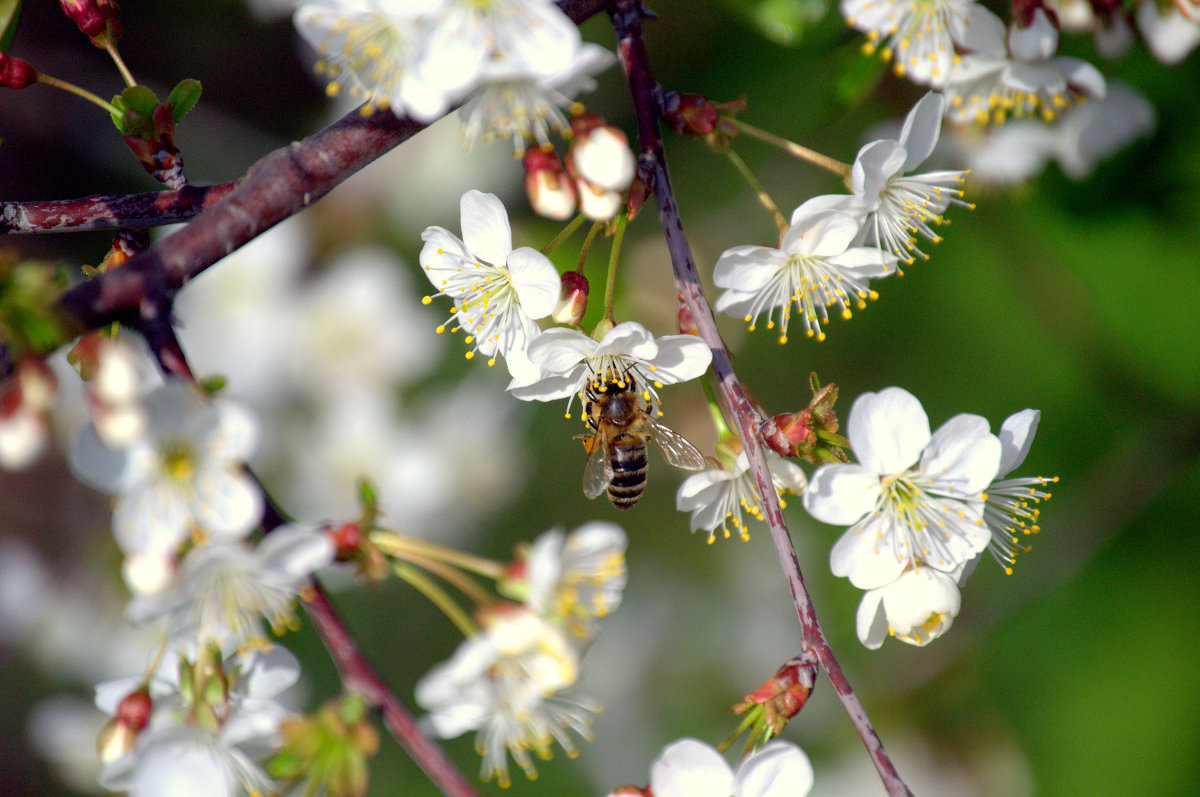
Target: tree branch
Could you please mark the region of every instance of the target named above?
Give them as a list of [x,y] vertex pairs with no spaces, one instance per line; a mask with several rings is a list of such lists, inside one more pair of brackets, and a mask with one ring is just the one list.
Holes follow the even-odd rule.
[[115,229],[144,229],[188,220],[220,201],[237,186],[236,181],[212,186],[185,186],[180,189],[121,196],[96,196],[63,200],[8,201],[0,202],[0,235],[53,233]]
[[703,294],[673,192],[659,128],[660,90],[653,78],[642,32],[643,20],[648,14],[641,0],[618,0],[610,11],[619,39],[619,55],[631,89],[638,131],[641,164],[651,171],[659,216],[674,269],[676,289],[683,296],[700,335],[712,350],[712,367],[722,393],[734,416],[754,475],[770,531],[797,612],[806,648],[815,654],[871,756],[890,795],[912,794],[896,771],[879,738],[840,667],[817,620],[777,498],[774,485],[756,429],[759,420],[735,374],[708,303]]

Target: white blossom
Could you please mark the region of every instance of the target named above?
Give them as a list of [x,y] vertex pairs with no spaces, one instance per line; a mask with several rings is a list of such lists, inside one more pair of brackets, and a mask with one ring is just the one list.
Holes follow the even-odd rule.
[[[149,724],[138,736],[132,751],[107,765],[100,777],[101,785],[110,790],[128,791],[132,797],[234,795],[244,792],[269,793],[273,784],[255,761],[271,752],[278,743],[278,727],[291,714],[276,701],[277,696],[298,679],[299,663],[287,649],[277,646],[268,650],[233,655],[217,667],[225,689],[181,690],[178,663],[171,655],[166,656],[147,686],[154,705]],[[138,676],[98,685],[96,693],[96,706],[114,716],[122,698],[139,688],[143,679]],[[203,701],[204,714],[217,724],[194,722],[198,703]]]
[[521,69],[513,69],[511,62],[490,66],[484,73],[484,79],[460,109],[463,136],[469,146],[478,140],[487,143],[496,138],[511,140],[515,154],[521,154],[529,143],[551,147],[550,132],[560,133],[567,129],[568,122],[561,109],[568,108],[577,94],[594,91],[596,84],[594,75],[610,67],[617,60],[612,52],[598,45],[583,42],[577,55],[564,71],[550,76],[532,75]]
[[711,351],[701,339],[692,335],[669,335],[656,338],[643,326],[635,322],[622,322],[608,330],[599,341],[573,329],[552,328],[541,333],[529,345],[528,356],[541,374],[535,378],[526,380],[513,379],[507,390],[521,400],[551,401],[583,394],[589,386],[600,387],[609,383],[632,384],[645,392],[646,399],[658,407],[657,388],[697,378],[706,371],[711,361]]
[[619,607],[626,580],[625,551],[628,541],[624,531],[616,524],[594,521],[577,528],[567,535],[557,528],[545,532],[533,542],[523,560],[523,587],[525,604],[540,616],[561,624],[568,634],[577,640],[586,641],[596,636],[598,620],[607,616]]
[[742,761],[735,773],[716,749],[695,739],[684,738],[667,745],[651,767],[650,788],[655,797],[803,797],[812,787],[814,778],[812,766],[804,752],[794,744],[780,740],[770,742],[755,750]]
[[298,4],[294,17],[296,29],[318,52],[317,71],[329,77],[328,94],[336,97],[348,83],[351,97],[367,102],[369,108],[389,108],[400,114],[409,114],[423,121],[429,121],[441,115],[452,102],[452,92],[461,88],[446,75],[439,76],[420,61],[420,45],[425,33],[420,26],[426,13],[440,4],[440,0],[410,0],[382,3],[375,0],[305,0]]
[[955,122],[985,124],[1002,122],[1009,118],[1039,115],[1046,120],[1055,118],[1073,104],[1084,99],[1103,99],[1106,89],[1105,78],[1094,66],[1080,59],[1056,55],[1059,42],[1058,30],[1041,9],[1037,9],[1028,28],[1014,24],[1008,33],[1008,53],[984,51],[964,55],[952,73],[945,89],[949,104],[947,113]]
[[[760,521],[764,519],[763,510],[753,475],[750,471],[747,454],[743,451],[738,454],[732,469],[719,467],[691,475],[681,484],[676,494],[676,510],[691,512],[690,527],[693,532],[703,528],[709,531],[708,542],[714,542],[719,528],[726,539],[730,537],[729,522],[742,539],[749,539],[749,531],[742,516],[743,512]],[[775,489],[781,498],[781,506],[787,506],[782,497],[785,492],[802,493],[807,483],[803,470],[793,463],[767,451],[766,456]]]
[[115,449],[103,446],[90,426],[82,429],[71,452],[71,464],[77,475],[103,491],[114,494],[113,529],[118,544],[125,553],[146,550],[170,551],[181,545],[192,531],[202,531],[213,539],[228,541],[241,539],[258,524],[264,503],[261,492],[242,466],[257,444],[257,421],[242,407],[228,400],[203,400],[181,382],[170,382],[143,399],[148,421],[146,435],[128,447]]
[[714,283],[725,290],[715,304],[715,310],[743,317],[754,331],[759,315],[767,314],[767,329],[780,328],[780,343],[786,342],[793,304],[799,314],[807,335],[824,341],[822,325],[830,320],[828,308],[839,307],[843,318],[850,318],[852,305],[864,309],[867,299],[875,299],[877,294],[869,288],[869,279],[887,276],[896,270],[896,257],[873,248],[852,245],[860,231],[860,221],[846,212],[819,206],[824,200],[819,197],[797,208],[778,248],[751,245],[729,248],[719,258],[713,270]]
[[214,643],[226,650],[264,639],[262,625],[264,619],[277,631],[283,631],[295,623],[295,601],[312,573],[333,561],[335,550],[329,535],[317,527],[288,525],[276,529],[255,546],[242,543],[206,543],[192,548],[181,560],[168,589],[138,598],[129,605],[128,614],[133,623],[144,624],[162,618],[168,620],[168,636],[191,651],[197,644]]
[[429,712],[421,722],[439,738],[452,738],[475,729],[477,749],[483,757],[481,772],[484,781],[495,777],[501,786],[509,786],[508,754],[531,779],[537,775],[530,751],[543,758],[549,757],[551,744],[556,741],[571,757],[577,752],[568,730],[589,739],[591,717],[599,708],[592,700],[559,693],[578,680],[578,651],[557,627],[525,607],[507,607],[493,614],[484,631],[465,640],[450,659],[432,668],[415,686],[415,701]]
[[974,502],[996,475],[1001,456],[1001,442],[989,432],[987,420],[977,415],[958,414],[930,435],[928,419],[918,400],[906,391],[895,387],[860,396],[851,407],[847,426],[849,441],[861,464],[831,464],[820,467],[812,477],[803,498],[806,509],[821,522],[851,526],[833,547],[830,566],[835,575],[848,577],[854,585],[867,590],[893,583],[911,565],[919,563],[949,574],[987,548],[992,536]]
[[894,61],[895,72],[921,84],[943,86],[955,63],[956,44],[968,50],[979,50],[986,47],[992,38],[1003,35],[1003,22],[990,11],[972,0],[936,0],[920,3],[902,2],[898,0],[841,0],[840,9],[850,26],[867,33],[868,39],[867,52],[878,50],[885,59]]
[[[463,195],[460,205],[463,236],[461,240],[443,228],[434,226],[426,229],[422,236],[425,243],[420,255],[421,264],[431,282],[439,291],[436,296],[447,296],[453,300],[458,323],[467,334],[466,342],[478,351],[490,357],[489,365],[497,354],[504,356],[511,374],[528,376],[531,372],[525,350],[538,330],[535,320],[550,315],[557,303],[561,287],[558,272],[546,256],[528,246],[513,250],[511,231],[504,206],[496,196],[472,190]],[[424,297],[427,305],[433,297]]]

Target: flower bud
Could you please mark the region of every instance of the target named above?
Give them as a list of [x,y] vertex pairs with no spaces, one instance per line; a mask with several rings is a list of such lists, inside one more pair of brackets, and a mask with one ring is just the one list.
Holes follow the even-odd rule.
[[568,152],[568,158],[571,162],[577,175],[588,182],[607,191],[622,193],[629,189],[636,170],[636,161],[629,145],[627,136],[618,128],[605,124],[595,114],[585,113],[574,116],[571,121],[574,140]]
[[726,148],[738,132],[733,119],[737,112],[744,109],[746,104],[743,98],[719,104],[699,94],[668,92],[663,97],[663,120],[678,133],[691,136],[719,148]]
[[552,313],[552,317],[557,323],[574,325],[579,323],[586,311],[589,289],[589,284],[586,278],[578,272],[569,271],[561,275],[562,288],[559,302]]
[[129,553],[122,562],[121,573],[123,581],[135,596],[155,594],[162,591],[170,583],[175,571],[175,559],[170,554],[159,551],[148,550]]
[[96,46],[104,48],[106,39],[115,44],[121,37],[120,12],[115,0],[60,0],[63,11]]
[[850,444],[837,434],[840,424],[833,408],[838,396],[837,386],[831,383],[820,388],[814,374],[809,378],[814,394],[809,406],[797,413],[782,413],[763,423],[761,435],[765,444],[781,456],[801,458],[814,464],[836,461],[848,461],[844,449]]
[[755,731],[751,734],[754,739],[768,739],[778,735],[790,719],[797,715],[805,704],[815,684],[817,669],[816,661],[797,656],[790,660],[770,678],[733,708],[735,714],[753,714]]
[[579,210],[589,219],[593,221],[608,221],[614,218],[620,210],[623,203],[622,194],[607,190],[579,178],[576,182],[579,200]]
[[529,149],[524,156],[525,180],[525,189],[531,206],[538,215],[555,220],[565,220],[574,215],[576,207],[576,196],[573,184],[556,153],[535,149]]
[[138,735],[148,725],[153,709],[153,702],[146,687],[142,687],[122,698],[117,706],[114,718],[106,724],[101,731],[97,740],[97,751],[102,762],[106,764],[119,759],[131,751]]
[[2,53],[0,53],[0,86],[17,90],[22,89],[37,81],[38,74],[35,69],[25,60]]

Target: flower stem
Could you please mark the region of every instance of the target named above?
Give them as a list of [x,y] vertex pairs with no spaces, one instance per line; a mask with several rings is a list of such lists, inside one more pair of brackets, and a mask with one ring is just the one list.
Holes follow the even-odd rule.
[[731,438],[736,438],[736,433],[730,429],[725,418],[723,409],[717,399],[711,383],[706,379],[701,382],[709,412],[718,435],[718,440],[725,440]]
[[123,61],[111,37],[105,36],[105,48],[116,66],[127,86],[131,87],[137,85],[131,73]]
[[409,558],[413,555],[446,563],[478,574],[494,580],[500,578],[503,573],[503,566],[491,560],[469,554],[425,540],[409,537],[387,529],[376,529],[371,532],[369,536],[371,542],[387,555]]
[[575,271],[582,275],[587,257],[597,235],[603,227],[603,222],[595,222],[589,230],[579,254]]
[[754,191],[759,201],[772,216],[778,229],[781,241],[783,236],[787,231],[790,225],[775,203],[763,187],[745,161],[731,149],[726,149],[725,153],[731,162]]
[[473,636],[478,630],[462,608],[455,603],[445,591],[418,568],[406,562],[393,562],[392,569],[398,577],[412,585],[444,613],[459,629],[467,637]]
[[540,250],[542,254],[548,254],[559,245],[568,238],[581,226],[585,219],[584,214],[579,214],[545,246]]
[[604,318],[615,325],[613,314],[613,307],[615,296],[615,288],[617,269],[624,233],[628,221],[626,213],[618,213],[616,220],[616,228],[611,249],[605,288],[604,307]]
[[763,130],[734,117],[733,121],[740,131],[764,141],[780,148],[796,157],[833,172],[844,179],[850,175],[851,171],[850,165],[829,157],[803,146]]
[[40,72],[36,77],[38,82],[72,93],[100,107],[110,113],[119,117],[122,113],[115,106],[96,95],[76,85]]

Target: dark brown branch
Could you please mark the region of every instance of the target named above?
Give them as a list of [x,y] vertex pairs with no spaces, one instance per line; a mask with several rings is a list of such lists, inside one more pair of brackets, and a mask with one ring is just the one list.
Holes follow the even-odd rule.
[[238,184],[232,182],[207,187],[185,186],[181,189],[122,196],[96,196],[64,200],[10,201],[0,202],[0,234],[54,233],[114,229],[142,229],[185,221],[214,205],[230,193]]
[[676,290],[683,296],[700,335],[712,350],[712,367],[723,396],[736,419],[739,432],[752,469],[775,547],[794,602],[807,650],[815,654],[864,743],[890,795],[911,794],[893,766],[877,734],[842,671],[817,620],[781,510],[763,449],[756,433],[759,420],[735,374],[708,303],[703,294],[673,192],[659,128],[660,91],[653,78],[642,32],[642,23],[647,14],[641,0],[618,0],[611,14],[620,40],[619,55],[630,85],[638,131],[641,164],[652,172],[659,215],[675,274]]

